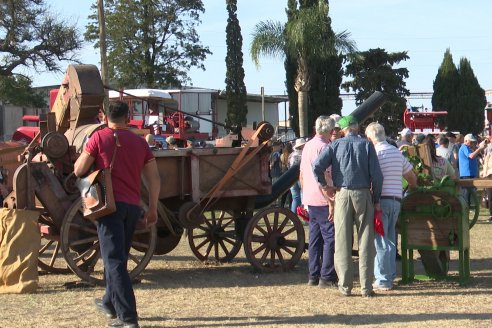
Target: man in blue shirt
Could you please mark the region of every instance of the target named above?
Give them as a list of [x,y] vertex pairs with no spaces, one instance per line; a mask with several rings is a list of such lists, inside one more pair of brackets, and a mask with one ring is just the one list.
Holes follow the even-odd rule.
[[359,272],[362,296],[369,297],[374,296],[373,286],[375,249],[374,242],[374,208],[380,209],[379,201],[381,196],[383,178],[374,146],[369,141],[358,136],[358,122],[351,116],[346,116],[338,122],[345,137],[336,140],[323,150],[313,165],[313,171],[318,182],[322,188],[326,188],[326,183],[324,172],[330,165],[332,169],[332,179],[336,190],[334,219],[335,229],[335,267],[339,280],[339,291],[346,296],[350,296],[353,285],[354,273],[352,257],[353,226],[355,222],[358,235],[359,255]]
[[459,168],[460,178],[473,178],[478,177],[478,156],[483,149],[485,148],[485,144],[480,144],[478,148],[476,148],[476,144],[477,140],[473,134],[467,134],[464,138],[464,142],[461,146],[459,150]]
[[[477,140],[473,134],[467,134],[464,138],[464,142],[461,146],[458,153],[459,165],[459,171],[460,179],[474,178],[478,177],[478,156],[482,150],[486,147],[485,143],[481,143],[478,148],[476,146]],[[468,204],[470,203],[469,194],[467,188],[462,188],[462,194],[465,200]]]

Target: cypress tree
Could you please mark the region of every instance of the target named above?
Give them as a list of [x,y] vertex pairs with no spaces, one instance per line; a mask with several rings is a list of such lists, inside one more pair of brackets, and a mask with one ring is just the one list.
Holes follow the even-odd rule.
[[247,108],[247,93],[244,81],[245,75],[243,65],[242,40],[241,30],[237,16],[237,0],[227,0],[228,19],[226,29],[227,44],[226,67],[227,66],[225,84],[226,82],[226,96],[228,108],[227,111],[226,124],[231,125],[246,126],[248,109]]
[[482,132],[484,128],[484,108],[486,105],[486,98],[484,90],[481,88],[468,59],[464,58],[461,58],[458,70],[459,78],[457,97],[457,108],[460,109],[453,114],[457,122],[460,122],[460,130],[464,133],[471,133],[478,134]]
[[445,52],[443,60],[439,68],[433,85],[432,108],[433,111],[447,111],[448,113],[446,121],[448,129],[454,131],[462,131],[462,121],[460,121],[460,114],[459,112],[461,109],[457,107],[458,97],[457,95],[459,82],[459,76],[458,71],[453,61],[452,55],[449,48]]

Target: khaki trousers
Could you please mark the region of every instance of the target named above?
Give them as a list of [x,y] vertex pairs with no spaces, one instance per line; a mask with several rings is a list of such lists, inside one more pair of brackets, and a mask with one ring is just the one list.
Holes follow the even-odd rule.
[[372,196],[369,189],[350,190],[343,188],[336,194],[334,219],[335,229],[335,267],[339,280],[339,289],[345,293],[350,293],[353,287],[354,273],[354,264],[352,260],[352,247],[353,231],[354,223],[357,230],[359,254],[359,272],[361,288],[361,293],[366,294],[372,291],[372,287],[374,271],[375,246],[374,243],[374,208],[372,200]]

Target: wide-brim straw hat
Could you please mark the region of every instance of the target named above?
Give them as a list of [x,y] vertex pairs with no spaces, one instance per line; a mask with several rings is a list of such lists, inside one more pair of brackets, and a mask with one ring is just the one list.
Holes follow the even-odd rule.
[[302,148],[305,144],[306,142],[304,138],[298,138],[297,140],[296,138],[295,145],[294,144],[293,149],[298,149]]

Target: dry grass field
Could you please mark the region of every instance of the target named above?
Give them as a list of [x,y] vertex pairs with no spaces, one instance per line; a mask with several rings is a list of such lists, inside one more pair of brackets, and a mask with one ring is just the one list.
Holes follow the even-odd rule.
[[[232,263],[219,265],[199,263],[192,255],[186,239],[182,239],[180,245],[168,255],[154,257],[141,277],[141,283],[135,285],[141,327],[340,327],[353,326],[376,327],[492,327],[492,228],[492,224],[486,222],[485,217],[481,217],[471,232],[471,282],[465,287],[460,287],[456,281],[421,281],[406,285],[399,284],[391,291],[378,293],[377,297],[368,299],[358,296],[357,284],[351,297],[341,297],[337,290],[307,286],[306,253],[294,271],[280,274],[261,274],[253,270],[241,251]],[[0,327],[107,327],[107,319],[96,311],[93,305],[93,299],[104,294],[101,287],[83,287],[70,288],[77,279],[75,275],[41,275],[37,294],[17,295],[0,295]],[[451,275],[457,276],[456,256],[452,251]],[[420,262],[415,260],[417,273],[423,273]]]

